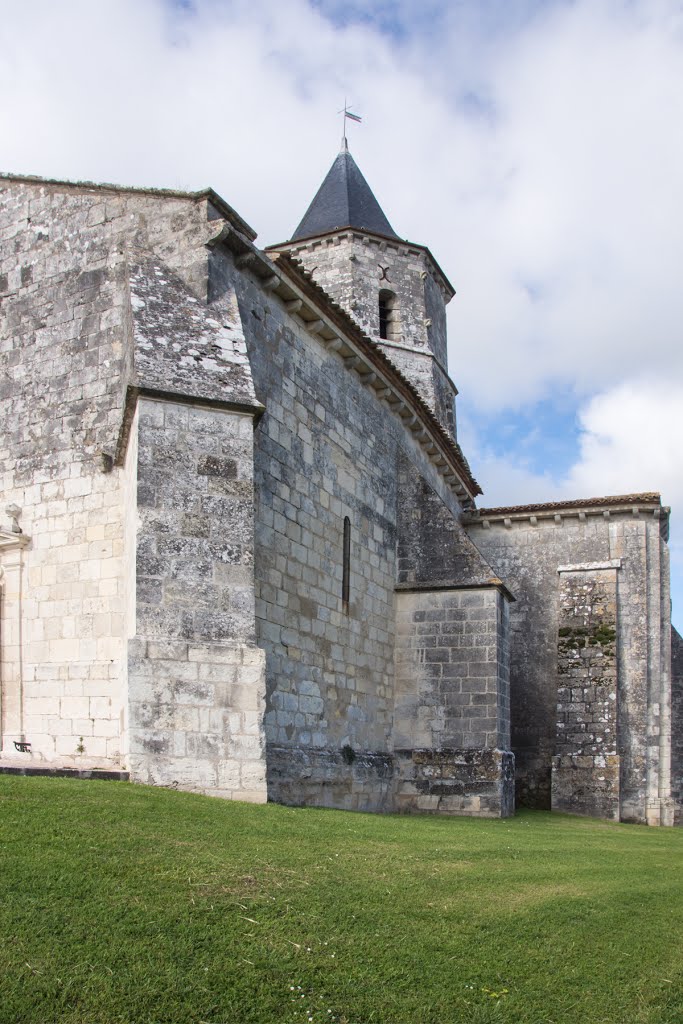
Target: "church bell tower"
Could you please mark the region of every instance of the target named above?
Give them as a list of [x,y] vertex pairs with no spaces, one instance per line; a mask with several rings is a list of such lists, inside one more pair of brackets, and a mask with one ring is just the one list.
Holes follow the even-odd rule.
[[412,384],[451,436],[456,437],[454,398],[458,391],[448,375],[445,307],[455,292],[427,247],[401,239],[393,229],[343,139],[342,148],[289,242],[269,247],[270,251],[284,252],[298,260],[324,290],[351,315]]

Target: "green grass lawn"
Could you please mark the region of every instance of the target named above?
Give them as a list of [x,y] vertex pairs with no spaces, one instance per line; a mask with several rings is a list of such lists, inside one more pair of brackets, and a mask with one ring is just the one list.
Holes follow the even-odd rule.
[[649,829],[527,811],[508,821],[387,816],[240,804],[127,784],[2,776],[0,780],[0,1021],[4,1024],[201,1024],[321,1024],[449,1024],[453,1022],[524,1022],[530,1024],[675,1024],[683,1021],[683,830]]

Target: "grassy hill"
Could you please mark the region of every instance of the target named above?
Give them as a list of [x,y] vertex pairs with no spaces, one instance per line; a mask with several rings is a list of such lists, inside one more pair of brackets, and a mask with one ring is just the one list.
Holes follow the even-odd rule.
[[278,1024],[434,1024],[502,1022],[512,1024],[675,1024],[683,1021],[683,830],[650,829],[527,812],[510,821],[374,816],[320,810],[246,805],[127,784],[0,776],[0,1022],[10,1024]]

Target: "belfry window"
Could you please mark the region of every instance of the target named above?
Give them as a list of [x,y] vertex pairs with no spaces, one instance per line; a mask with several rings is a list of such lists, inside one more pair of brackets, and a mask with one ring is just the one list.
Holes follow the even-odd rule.
[[394,293],[388,290],[382,289],[379,294],[379,337],[382,339],[388,339],[394,336],[394,326],[396,307],[396,297]]

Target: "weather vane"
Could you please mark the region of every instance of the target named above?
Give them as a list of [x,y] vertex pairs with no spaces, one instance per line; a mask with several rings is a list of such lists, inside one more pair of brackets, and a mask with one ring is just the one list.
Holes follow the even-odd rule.
[[346,132],[346,123],[348,119],[358,123],[362,123],[362,117],[356,114],[351,112],[345,98],[345,102],[343,110],[338,111],[338,114],[343,114],[343,125],[342,148],[347,150],[348,146]]

